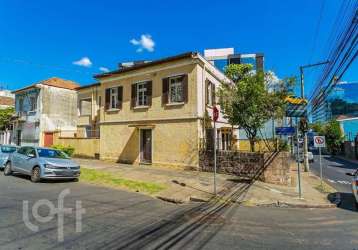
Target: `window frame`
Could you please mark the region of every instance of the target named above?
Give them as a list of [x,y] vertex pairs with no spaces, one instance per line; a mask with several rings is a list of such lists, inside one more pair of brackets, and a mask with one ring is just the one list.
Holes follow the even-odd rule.
[[38,100],[37,96],[31,96],[29,97],[30,103],[30,108],[29,112],[36,112],[37,110],[37,98]]
[[[179,104],[184,103],[184,82],[183,80],[184,76],[182,75],[175,75],[177,76],[173,76],[169,77],[168,82],[168,104]],[[179,85],[180,83],[182,93],[181,94],[181,100],[179,101],[172,101],[172,84]],[[171,81],[174,79],[179,79],[180,77],[181,81],[179,82],[172,83]]]
[[[149,105],[148,100],[148,88],[147,83],[148,85],[149,80],[145,80],[143,81],[136,82],[133,84],[136,84],[136,100],[135,107],[145,107]],[[144,104],[140,104],[140,93],[143,93],[143,102],[145,99],[145,103]],[[140,89],[139,86],[144,86],[143,89]]]
[[[109,106],[109,110],[114,110],[119,108],[117,108],[118,102],[118,86],[109,88],[110,90],[110,95]],[[112,93],[113,89],[115,92],[116,93]]]

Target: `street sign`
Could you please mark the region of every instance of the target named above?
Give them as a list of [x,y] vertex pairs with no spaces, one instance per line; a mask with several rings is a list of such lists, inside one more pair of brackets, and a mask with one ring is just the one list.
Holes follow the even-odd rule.
[[215,106],[214,105],[213,112],[213,119],[215,123],[218,119],[219,117],[219,111],[217,107]]
[[325,136],[314,136],[314,147],[320,148],[325,147],[326,147],[325,142]]
[[275,130],[276,135],[294,135],[295,133],[295,128],[293,127],[276,127]]
[[289,117],[306,117],[307,113],[306,108],[306,104],[294,104],[288,103],[287,105],[286,112],[286,116]]

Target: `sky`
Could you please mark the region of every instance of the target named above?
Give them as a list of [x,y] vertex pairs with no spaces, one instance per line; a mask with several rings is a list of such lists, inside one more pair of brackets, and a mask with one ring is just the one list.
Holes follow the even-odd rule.
[[[87,0],[51,0],[24,1],[16,0],[0,0],[0,86],[14,90],[44,79],[55,76],[75,81],[81,85],[95,83],[94,74],[116,69],[118,63],[136,60],[152,60],[189,51],[197,51],[202,53],[204,49],[234,47],[236,53],[251,53],[262,52],[265,56],[265,69],[274,71],[278,77],[282,78],[299,74],[298,66],[324,60],[328,37],[331,31],[341,3],[341,0],[295,0],[281,1],[277,0],[247,1],[242,0],[230,1],[192,1],[181,0],[163,1],[153,0],[149,1]],[[306,72],[306,91],[310,92],[320,68]],[[342,79],[346,81],[358,81],[358,66],[356,62]]]

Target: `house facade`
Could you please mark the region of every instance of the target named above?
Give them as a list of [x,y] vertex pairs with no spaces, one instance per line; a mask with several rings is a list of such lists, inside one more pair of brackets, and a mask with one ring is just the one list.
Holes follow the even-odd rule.
[[16,115],[13,126],[13,143],[23,146],[29,145],[36,146],[51,146],[53,143],[53,133],[59,130],[71,134],[75,133],[77,122],[77,93],[75,89],[79,87],[76,83],[58,78],[51,78],[31,85],[13,92],[15,95],[15,109]]
[[[215,90],[224,82],[230,85],[230,80],[219,70],[199,54],[192,52],[128,67],[123,67],[115,71],[94,76],[99,82],[99,94],[101,101],[99,102],[100,154],[101,159],[133,164],[134,163],[189,167],[197,168],[199,164],[199,149],[207,137],[212,138],[212,133],[208,133],[208,128],[212,128],[212,109],[216,99]],[[231,131],[231,127],[220,113],[217,125],[218,134],[217,145],[223,149],[229,149]],[[78,93],[80,101],[83,90]],[[89,110],[89,108],[84,108],[80,106],[80,110]],[[93,92],[94,86],[88,88]]]

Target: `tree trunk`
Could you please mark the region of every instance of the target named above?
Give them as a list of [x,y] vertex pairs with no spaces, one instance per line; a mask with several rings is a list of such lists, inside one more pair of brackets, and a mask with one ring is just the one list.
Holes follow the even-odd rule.
[[249,139],[250,143],[250,148],[251,152],[255,152],[255,140],[253,139]]

